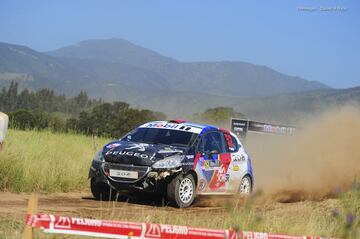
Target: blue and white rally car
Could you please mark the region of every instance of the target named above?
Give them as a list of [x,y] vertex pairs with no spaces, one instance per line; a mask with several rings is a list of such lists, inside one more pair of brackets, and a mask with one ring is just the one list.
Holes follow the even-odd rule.
[[127,134],[122,138],[105,145],[102,150],[97,153],[90,168],[89,177],[91,181],[91,192],[97,200],[110,200],[115,193],[124,193],[137,191],[163,193],[167,195],[168,199],[177,207],[187,207],[191,205],[196,195],[214,195],[239,193],[248,194],[252,192],[254,180],[250,158],[236,135],[227,130],[212,126],[196,124],[179,120],[160,121],[145,123]]

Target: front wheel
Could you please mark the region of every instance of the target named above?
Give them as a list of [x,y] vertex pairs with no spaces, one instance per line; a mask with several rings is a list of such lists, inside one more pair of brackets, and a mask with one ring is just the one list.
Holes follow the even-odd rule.
[[240,183],[239,192],[240,194],[247,195],[251,193],[252,191],[252,181],[250,177],[250,176],[247,175],[243,177]]
[[181,174],[176,177],[168,184],[167,188],[167,192],[169,200],[176,206],[180,208],[182,208],[189,207],[193,202],[195,198],[195,188],[196,186],[194,178],[191,174]]

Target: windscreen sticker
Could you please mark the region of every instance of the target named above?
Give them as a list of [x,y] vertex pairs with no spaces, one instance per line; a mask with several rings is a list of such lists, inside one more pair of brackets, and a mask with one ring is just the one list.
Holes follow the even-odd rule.
[[184,126],[183,124],[179,124],[164,122],[154,122],[152,123],[147,123],[140,126],[139,128],[152,128],[167,129],[183,131],[188,132],[199,134],[202,130],[201,128],[193,127],[187,126],[189,127],[182,127]]

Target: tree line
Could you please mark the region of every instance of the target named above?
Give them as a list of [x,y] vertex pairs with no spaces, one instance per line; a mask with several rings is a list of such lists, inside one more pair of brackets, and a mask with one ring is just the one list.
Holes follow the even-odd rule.
[[54,90],[46,89],[41,89],[37,91],[30,91],[29,89],[25,89],[20,92],[19,91],[17,82],[11,82],[9,88],[3,87],[0,93],[0,110],[6,112],[10,112],[19,109],[31,110],[38,109],[51,113],[52,112],[60,112],[73,115],[78,115],[81,111],[93,109],[91,108],[104,102],[100,99],[90,99],[85,91],[81,91],[77,96],[71,97],[67,97],[63,94],[55,94]]
[[0,111],[5,112],[9,115],[10,127],[22,130],[29,129],[33,129],[40,130],[49,129],[55,132],[70,132],[116,138],[121,136],[136,126],[148,121],[165,119],[167,117],[162,113],[149,110],[132,108],[128,103],[120,102],[107,103],[100,100],[90,99],[85,91],[81,91],[76,97],[67,97],[64,95],[56,95],[53,90],[43,89],[33,92],[26,89],[19,92],[17,83],[12,82],[8,88],[2,88],[0,95]]

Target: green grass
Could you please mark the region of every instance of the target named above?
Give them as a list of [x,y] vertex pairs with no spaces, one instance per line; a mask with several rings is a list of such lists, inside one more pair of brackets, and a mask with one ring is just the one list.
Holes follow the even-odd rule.
[[87,177],[90,164],[96,150],[106,143],[109,139],[95,139],[85,136],[69,134],[55,134],[48,131],[45,132],[9,130],[4,149],[0,153],[0,191],[23,192],[65,192],[77,190],[83,190],[88,187]]

